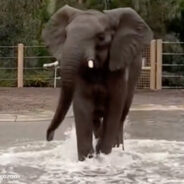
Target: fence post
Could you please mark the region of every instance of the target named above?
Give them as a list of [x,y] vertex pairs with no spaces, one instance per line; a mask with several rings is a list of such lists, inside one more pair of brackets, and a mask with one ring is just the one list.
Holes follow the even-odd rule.
[[152,40],[150,46],[150,62],[151,66],[150,77],[150,88],[151,90],[155,90],[156,88],[156,40]]
[[163,44],[161,39],[158,39],[157,42],[157,53],[156,51],[157,55],[157,59],[156,70],[156,88],[157,90],[161,90],[162,88],[162,44]]
[[22,88],[23,86],[23,75],[24,61],[24,46],[21,42],[19,45],[18,43],[18,68],[17,73],[18,71],[17,76],[17,86],[18,88]]

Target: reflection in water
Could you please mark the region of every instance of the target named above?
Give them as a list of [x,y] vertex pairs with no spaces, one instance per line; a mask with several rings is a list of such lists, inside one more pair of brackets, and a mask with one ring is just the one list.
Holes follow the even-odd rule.
[[[129,139],[125,141],[125,145],[126,151],[123,152],[120,148],[114,148],[112,153],[108,156],[104,155],[97,156],[92,159],[88,159],[83,162],[77,162],[77,151],[75,137],[75,132],[74,128],[68,133],[68,138],[64,141],[44,142],[46,141],[38,142],[39,141],[21,143],[5,150],[0,150],[0,175],[19,175],[21,178],[14,179],[13,183],[22,184],[27,184],[31,183],[38,184],[72,183],[74,184],[83,183],[104,184],[108,183],[131,184],[153,184],[157,183],[161,184],[172,183],[177,184],[184,183],[184,177],[183,173],[184,167],[184,142],[165,141],[155,140],[133,140]],[[10,179],[5,182],[4,178],[5,183],[10,182]],[[0,178],[0,184],[2,179]]]

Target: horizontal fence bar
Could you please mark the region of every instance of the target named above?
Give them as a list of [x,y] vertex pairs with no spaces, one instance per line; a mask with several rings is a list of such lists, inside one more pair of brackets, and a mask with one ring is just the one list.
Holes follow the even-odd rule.
[[[43,48],[41,47],[45,48],[43,47],[48,48],[44,45],[36,45],[34,46],[24,46],[24,48]],[[19,46],[0,46],[0,48],[17,48]]]
[[16,81],[18,79],[0,79],[0,81]]
[[0,57],[0,59],[16,59],[18,57],[13,57],[15,56],[11,57]]
[[[29,81],[34,80],[36,79],[28,78],[24,78],[25,81]],[[48,80],[53,80],[53,78],[43,78],[41,79]]]
[[180,66],[184,66],[184,64],[162,64],[162,66],[166,66],[175,67]]
[[184,85],[183,87],[181,86],[163,86],[163,89],[184,89]]
[[46,48],[46,46],[45,45],[42,45],[38,46],[23,46],[26,48]]
[[30,75],[26,74],[25,78],[34,77],[34,76],[39,78],[41,77],[45,78],[44,77],[48,78],[46,77],[52,77],[52,75],[38,75],[38,76],[35,74],[28,74]]
[[34,59],[47,58],[55,58],[52,56],[27,56],[23,58],[28,59]]
[[184,42],[174,42],[164,41],[161,43],[166,44],[184,44]]
[[[44,70],[45,71],[45,69],[42,67],[32,67],[30,68],[24,68],[24,70]],[[46,71],[50,71],[48,70],[46,70]]]
[[17,48],[17,46],[0,46],[0,48]]
[[13,70],[18,68],[0,68],[0,70]]
[[184,78],[183,74],[182,76],[174,76],[166,75],[162,75],[162,78]]
[[166,55],[166,56],[171,55],[178,56],[176,55],[180,56],[184,56],[184,53],[162,53],[162,55]]
[[[24,48],[34,48],[35,47],[36,48],[43,47],[47,48],[47,46],[43,45],[34,45],[36,46],[32,45],[34,46],[24,46]],[[0,46],[0,48],[17,48],[19,46]]]

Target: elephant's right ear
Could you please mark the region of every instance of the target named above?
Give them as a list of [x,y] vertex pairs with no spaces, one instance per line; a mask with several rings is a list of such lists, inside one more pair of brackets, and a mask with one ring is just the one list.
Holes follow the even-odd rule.
[[42,37],[46,44],[46,45],[49,49],[55,58],[59,60],[61,59],[61,56],[63,45],[65,41],[66,36],[66,32],[65,28],[70,22],[73,16],[77,15],[76,14],[81,12],[80,10],[73,8],[67,5],[66,5],[60,9],[52,16],[42,33]]
[[146,45],[150,44],[153,34],[150,28],[149,27],[139,15],[133,9],[129,8],[117,8],[119,9],[109,10],[105,11],[105,12],[108,17],[110,21],[111,26],[115,29],[115,33],[111,44],[110,55],[109,69],[112,71],[118,70],[123,68],[127,65],[134,61],[137,56],[140,55],[142,50]]

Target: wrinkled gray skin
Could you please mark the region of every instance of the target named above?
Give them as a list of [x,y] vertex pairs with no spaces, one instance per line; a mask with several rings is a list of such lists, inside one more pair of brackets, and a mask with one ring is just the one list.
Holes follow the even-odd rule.
[[[76,128],[78,155],[79,160],[83,160],[87,157],[91,157],[94,152],[92,144],[92,134],[94,133],[95,137],[99,139],[95,149],[97,153],[101,152],[107,154],[111,152],[113,146],[123,145],[123,125],[131,104],[136,83],[141,70],[141,51],[145,45],[149,44],[152,38],[152,33],[150,29],[138,14],[133,10],[129,8],[122,8],[101,12],[93,10],[84,11],[72,8],[66,5],[57,12],[51,19],[43,32],[43,39],[53,55],[60,61],[62,82],[61,92],[58,106],[53,119],[47,131],[47,140],[50,141],[54,138],[54,132],[63,120],[73,100],[74,111]],[[88,60],[93,60],[94,64],[94,68],[88,67]]]

